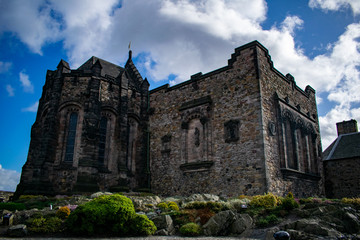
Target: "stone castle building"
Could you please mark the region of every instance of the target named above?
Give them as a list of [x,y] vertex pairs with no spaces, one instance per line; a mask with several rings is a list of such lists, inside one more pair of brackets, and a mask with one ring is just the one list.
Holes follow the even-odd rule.
[[324,176],[325,184],[325,191],[328,198],[358,197],[360,197],[360,176],[357,170],[360,168],[360,134],[358,131],[357,121],[353,119],[352,120],[336,123],[338,136],[334,141],[323,153]]
[[298,197],[323,194],[321,149],[315,92],[309,85],[303,90],[298,87],[290,73],[285,76],[275,69],[267,49],[258,42],[254,41],[236,49],[226,66],[205,74],[199,73],[192,76],[190,80],[171,87],[167,85],[149,91],[149,82],[141,77],[132,60],[130,50],[128,61],[123,68],[95,57],[91,58],[76,70],[71,69],[65,61],[61,60],[56,71],[48,71],[35,123],[32,128],[28,159],[24,166],[16,194],[67,194],[98,191],[149,191],[163,195],[188,195],[194,193],[210,193],[227,196],[262,194],[269,191],[282,196],[291,190]]

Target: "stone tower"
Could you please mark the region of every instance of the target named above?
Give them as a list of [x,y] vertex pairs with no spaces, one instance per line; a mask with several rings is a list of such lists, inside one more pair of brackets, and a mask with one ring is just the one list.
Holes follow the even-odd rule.
[[132,60],[130,51],[128,60],[124,68],[118,66],[98,58],[92,57],[76,70],[72,70],[67,62],[61,60],[55,71],[47,71],[46,80],[40,100],[36,120],[32,127],[30,147],[27,160],[23,168],[20,183],[17,188],[16,195],[27,194],[71,194],[80,192],[109,191],[123,191],[149,188],[149,168],[147,156],[148,134],[148,121],[147,119],[149,82],[141,77]]
[[150,91],[151,114],[149,120],[151,135],[150,154],[153,192],[169,195],[188,195],[194,193],[210,193],[227,196],[252,195],[270,192],[280,195],[285,195],[290,191],[298,197],[319,195],[323,193],[321,150],[318,117],[314,89],[308,86],[303,90],[296,85],[294,77],[289,74],[284,75],[274,68],[273,63],[267,49],[258,42],[254,41],[236,49],[226,66],[205,74],[199,73],[194,75],[187,81],[174,86],[165,85]]

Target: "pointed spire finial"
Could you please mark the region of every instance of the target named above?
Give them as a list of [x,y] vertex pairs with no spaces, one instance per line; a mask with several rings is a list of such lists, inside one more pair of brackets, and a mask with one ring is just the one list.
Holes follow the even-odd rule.
[[131,44],[131,41],[130,41],[128,46],[129,52],[129,60],[133,59],[132,58]]

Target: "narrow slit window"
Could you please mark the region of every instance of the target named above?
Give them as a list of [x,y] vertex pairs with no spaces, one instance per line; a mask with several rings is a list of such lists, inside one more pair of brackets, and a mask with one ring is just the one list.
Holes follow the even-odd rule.
[[77,113],[71,113],[70,117],[69,122],[67,137],[66,145],[65,160],[63,161],[68,162],[72,162],[73,160],[75,144],[76,132],[77,125],[78,115]]
[[98,159],[99,163],[104,164],[105,157],[106,143],[107,124],[107,119],[106,117],[102,117],[100,123],[100,128],[99,149],[99,157]]

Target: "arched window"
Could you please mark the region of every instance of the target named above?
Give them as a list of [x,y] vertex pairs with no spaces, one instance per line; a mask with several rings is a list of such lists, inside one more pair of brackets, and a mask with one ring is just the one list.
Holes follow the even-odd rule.
[[99,149],[98,160],[100,164],[104,164],[105,156],[106,145],[107,131],[107,124],[108,120],[106,117],[102,117],[100,123],[100,127],[99,136],[100,134],[99,143]]
[[73,111],[70,115],[68,128],[66,142],[66,146],[65,157],[64,161],[67,162],[71,162],[73,161],[75,142],[76,136],[76,132],[78,117],[78,113],[74,112]]

